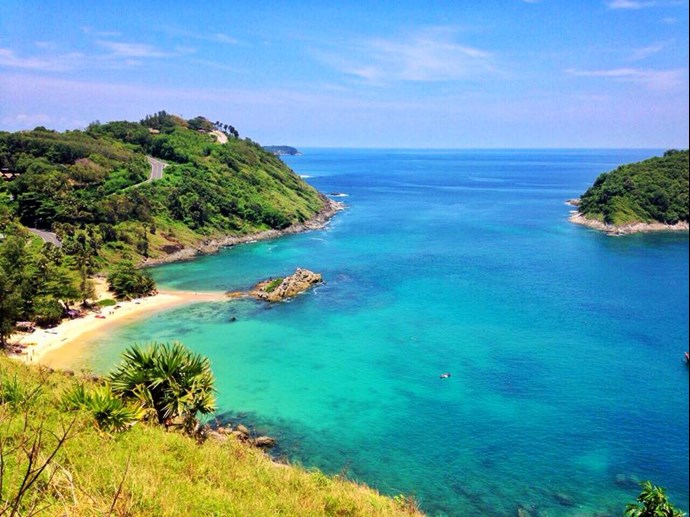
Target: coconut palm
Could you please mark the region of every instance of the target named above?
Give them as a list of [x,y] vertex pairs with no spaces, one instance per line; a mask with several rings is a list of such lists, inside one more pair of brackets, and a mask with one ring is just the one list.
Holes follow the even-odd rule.
[[135,344],[122,354],[123,360],[109,377],[111,386],[114,392],[126,398],[136,399],[147,412],[150,418],[154,418],[162,425],[182,424],[186,430],[191,431],[197,423],[196,417],[198,413],[205,414],[215,411],[214,384],[215,380],[207,358],[194,353],[178,342],[164,344],[153,343],[145,348]]

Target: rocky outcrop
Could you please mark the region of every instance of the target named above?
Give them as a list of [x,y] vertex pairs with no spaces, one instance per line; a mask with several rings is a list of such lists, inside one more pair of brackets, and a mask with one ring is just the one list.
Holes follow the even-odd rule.
[[260,448],[270,448],[274,447],[276,442],[274,438],[267,436],[259,436],[253,440],[253,445]]
[[276,444],[276,440],[269,436],[263,435],[253,438],[249,429],[242,424],[238,424],[234,429],[230,426],[224,427],[222,426],[215,429],[207,429],[207,436],[215,439],[219,441],[226,441],[230,435],[240,442],[255,446],[255,447],[265,449],[274,447]]
[[283,278],[272,278],[261,282],[248,292],[230,292],[226,294],[232,298],[251,297],[261,300],[271,302],[279,302],[296,296],[304,292],[322,281],[322,275],[306,269],[298,268],[294,274]]
[[282,301],[302,293],[322,281],[322,276],[306,269],[298,268],[295,273],[282,279],[269,280],[261,283],[252,291],[252,295],[261,300],[273,302]]
[[657,222],[648,223],[640,222],[631,223],[623,225],[611,225],[595,219],[591,219],[580,213],[576,212],[569,217],[570,222],[605,232],[610,235],[624,235],[637,233],[666,231],[677,231],[688,232],[689,226],[688,221],[680,221],[673,225]]

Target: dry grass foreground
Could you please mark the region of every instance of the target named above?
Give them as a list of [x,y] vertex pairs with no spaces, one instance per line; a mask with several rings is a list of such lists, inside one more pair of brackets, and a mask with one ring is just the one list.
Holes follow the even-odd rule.
[[[388,498],[365,486],[298,467],[277,464],[261,451],[229,438],[225,441],[210,439],[201,444],[186,436],[151,425],[138,424],[126,432],[109,435],[97,431],[88,415],[60,410],[61,395],[77,382],[89,382],[71,377],[64,373],[22,364],[0,356],[0,451],[2,468],[0,502],[0,515],[11,504],[26,473],[31,455],[37,480],[24,495],[18,515],[72,515],[184,516],[193,515],[215,516],[326,515],[355,516],[420,515],[413,500],[403,496]],[[67,428],[66,440],[51,459],[51,454]],[[46,468],[40,472],[40,466],[47,462]]]

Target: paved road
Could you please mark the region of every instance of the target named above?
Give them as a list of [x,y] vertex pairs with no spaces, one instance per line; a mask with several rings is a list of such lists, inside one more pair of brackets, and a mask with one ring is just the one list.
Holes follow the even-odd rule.
[[148,181],[152,181],[162,179],[163,175],[163,170],[168,164],[164,162],[149,156],[146,157],[151,167],[151,170]]
[[32,228],[27,228],[32,234],[36,235],[41,238],[45,242],[50,243],[58,247],[62,247],[62,243],[57,237],[55,233],[44,231],[38,229]]

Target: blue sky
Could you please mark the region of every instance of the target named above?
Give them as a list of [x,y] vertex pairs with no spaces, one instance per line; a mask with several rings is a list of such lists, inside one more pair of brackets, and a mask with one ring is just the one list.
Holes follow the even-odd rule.
[[262,143],[300,146],[473,148],[606,147],[688,148],[688,0],[547,0],[343,2],[305,1],[202,2],[155,1],[3,0],[0,4],[0,129],[12,131],[41,125],[58,130],[82,128],[95,120],[136,120],[161,109],[189,118],[202,115],[234,125],[242,134]]

